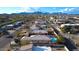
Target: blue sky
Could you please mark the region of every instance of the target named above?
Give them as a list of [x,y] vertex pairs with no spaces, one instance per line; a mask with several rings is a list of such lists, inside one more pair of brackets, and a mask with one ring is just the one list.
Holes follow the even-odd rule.
[[79,14],[79,7],[0,7],[0,14],[4,13],[8,13],[9,14],[14,13],[27,12],[34,12],[38,11],[43,12],[47,12],[51,13],[60,12],[72,14]]

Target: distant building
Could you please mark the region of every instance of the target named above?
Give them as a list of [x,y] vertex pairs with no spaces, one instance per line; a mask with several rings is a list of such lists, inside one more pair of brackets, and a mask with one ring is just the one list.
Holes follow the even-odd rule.
[[45,24],[47,22],[45,21],[40,19],[34,22],[37,24]]

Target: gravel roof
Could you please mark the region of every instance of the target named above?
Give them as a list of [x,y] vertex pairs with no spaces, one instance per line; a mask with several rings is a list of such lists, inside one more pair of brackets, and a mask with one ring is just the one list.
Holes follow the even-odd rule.
[[44,35],[33,35],[29,38],[32,40],[50,40],[50,38],[48,36]]
[[45,30],[34,30],[30,33],[49,33]]
[[46,35],[32,35],[29,37],[24,37],[20,40],[50,40],[50,38]]

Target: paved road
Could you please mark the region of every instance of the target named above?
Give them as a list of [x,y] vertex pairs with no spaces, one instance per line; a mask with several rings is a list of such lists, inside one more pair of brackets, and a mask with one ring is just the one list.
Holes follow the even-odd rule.
[[68,38],[69,37],[59,31],[58,30],[56,27],[56,25],[54,28],[55,32],[63,37],[65,41],[64,43],[66,46],[70,51],[77,50],[77,48],[75,44],[72,40]]
[[1,38],[0,36],[0,50],[4,49],[13,39],[11,38],[6,38],[6,36],[2,36]]
[[72,39],[63,38],[65,39],[65,43],[64,43],[66,46],[70,51],[77,50],[77,48],[75,44],[74,45],[73,41],[70,40]]

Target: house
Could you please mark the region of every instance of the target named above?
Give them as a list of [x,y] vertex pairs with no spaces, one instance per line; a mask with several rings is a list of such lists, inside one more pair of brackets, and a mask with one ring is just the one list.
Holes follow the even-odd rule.
[[50,38],[46,35],[31,35],[30,37],[26,37],[26,36],[21,39],[22,42],[22,40],[29,41],[34,44],[45,44],[50,42]]
[[7,30],[11,30],[14,29],[14,24],[10,24],[5,26]]
[[0,29],[0,36],[7,34],[9,34],[7,30],[5,29]]

